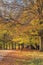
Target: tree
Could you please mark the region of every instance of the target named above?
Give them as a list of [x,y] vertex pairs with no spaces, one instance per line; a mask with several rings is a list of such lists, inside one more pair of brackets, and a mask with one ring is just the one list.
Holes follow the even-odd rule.
[[[25,35],[30,36],[27,34],[28,33],[32,32],[31,30],[33,30],[34,33],[33,34],[35,33],[36,34],[38,33],[36,32],[37,30],[39,31],[38,29],[39,29],[39,27],[41,27],[41,24],[43,24],[43,0],[19,0],[19,3],[18,0],[13,0],[13,2],[12,1],[9,3],[9,1],[8,0],[0,0],[0,12],[1,14],[0,14],[0,17],[2,17],[2,21],[1,22],[4,21],[6,24],[2,23],[2,25],[0,26],[0,29],[7,29],[10,30],[10,32],[13,35],[14,35],[13,38],[16,38],[18,36],[19,37],[20,34],[22,35],[20,37],[22,36],[22,37],[24,37],[24,40],[23,40],[24,43],[24,40],[27,42],[28,40],[26,41],[27,37],[26,37],[26,39],[25,39]],[[34,24],[37,24],[32,26],[30,24],[30,22],[34,20],[34,22],[37,22],[38,19],[38,24],[37,23],[34,23]],[[6,39],[2,38],[5,40],[7,39],[7,41],[4,42],[7,42],[8,41],[8,38],[6,38],[8,36],[9,37],[9,34],[6,35],[4,34],[4,36]],[[27,32],[27,33],[24,33],[24,32]],[[29,32],[27,32],[28,30]],[[4,2],[7,1],[7,2]],[[38,27],[38,26],[40,26]],[[11,31],[11,30],[13,30]],[[16,34],[18,34],[16,35]],[[33,22],[32,22],[33,23]],[[2,26],[3,25],[3,26]],[[1,26],[2,26],[2,27]],[[43,28],[43,27],[42,27]],[[33,29],[34,28],[34,29]],[[40,28],[41,29],[41,28]],[[34,32],[35,31],[35,32]],[[24,35],[25,34],[25,35]],[[17,41],[17,40],[16,41]]]
[[40,50],[43,51],[43,30],[40,30],[39,33],[39,35],[41,38]]
[[[30,0],[31,3],[30,3],[31,5],[29,10],[31,11],[29,13],[30,13],[35,16],[32,19],[34,19],[35,18],[36,20],[39,19],[39,24],[41,25],[41,24],[43,24],[43,0]],[[39,35],[41,36],[41,51],[43,49],[43,32],[42,32],[43,30],[40,29],[40,30],[38,30],[39,31]],[[31,18],[30,19],[31,19]]]
[[7,50],[7,43],[9,43],[10,41],[10,44],[9,44],[8,44],[10,48],[10,45],[11,44],[13,44],[11,43],[12,39],[11,41],[12,37],[7,33],[4,33],[3,36],[2,40],[3,42],[4,50],[6,48]]

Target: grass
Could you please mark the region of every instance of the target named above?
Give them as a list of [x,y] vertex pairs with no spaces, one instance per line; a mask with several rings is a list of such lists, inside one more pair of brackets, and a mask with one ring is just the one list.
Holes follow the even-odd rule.
[[17,65],[19,65],[20,62],[20,65],[43,65],[43,59],[35,59],[35,58],[31,60],[18,60],[20,59],[16,60]]
[[0,63],[0,65],[43,65],[43,59],[38,58],[34,58],[30,60],[23,59],[19,59],[11,58],[12,57],[8,58]]

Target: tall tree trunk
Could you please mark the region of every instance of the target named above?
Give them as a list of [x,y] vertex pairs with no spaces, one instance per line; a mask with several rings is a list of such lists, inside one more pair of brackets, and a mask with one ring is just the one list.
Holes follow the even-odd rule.
[[5,41],[3,44],[3,49],[5,49]]
[[18,44],[18,48],[20,51],[20,44]]
[[24,46],[24,42],[22,45],[21,43],[21,50],[23,50]]
[[14,48],[16,51],[16,43],[14,43]]
[[6,51],[7,49],[7,42],[6,44]]
[[39,31],[39,35],[41,39],[40,44],[40,51],[43,51],[43,29]]
[[13,42],[12,44],[12,50],[13,48]]
[[43,51],[43,35],[41,38],[41,51]]

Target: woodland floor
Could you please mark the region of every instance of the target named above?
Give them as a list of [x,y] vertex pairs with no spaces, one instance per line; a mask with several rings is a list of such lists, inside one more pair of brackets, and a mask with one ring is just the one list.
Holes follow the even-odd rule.
[[0,50],[0,65],[43,65],[43,52],[35,51],[21,51],[9,50]]

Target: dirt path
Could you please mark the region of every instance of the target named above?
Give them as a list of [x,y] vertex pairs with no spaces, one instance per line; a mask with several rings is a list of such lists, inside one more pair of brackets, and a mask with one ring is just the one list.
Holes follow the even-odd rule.
[[35,51],[20,51],[8,50],[0,50],[0,59],[3,55],[3,57],[11,57],[24,59],[35,58],[43,58],[43,52]]
[[16,58],[27,59],[39,58],[43,58],[43,52],[35,51],[11,51],[10,54],[9,52],[7,56]]
[[[0,61],[0,65],[18,65],[16,64],[21,65],[19,64],[23,65],[23,61],[25,61],[25,59],[27,63],[27,60],[29,61],[35,58],[36,60],[37,58],[40,59],[38,58],[43,59],[43,52],[35,51],[19,51],[9,50],[5,51],[7,50],[0,50],[0,56],[1,60]],[[21,62],[22,62],[22,63],[21,64]]]

